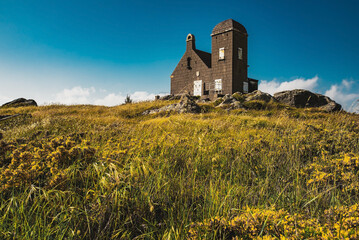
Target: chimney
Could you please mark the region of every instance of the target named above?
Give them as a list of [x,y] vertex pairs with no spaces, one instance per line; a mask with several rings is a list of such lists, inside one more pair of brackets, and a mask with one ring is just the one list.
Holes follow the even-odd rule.
[[195,36],[192,34],[188,34],[186,39],[187,45],[186,50],[190,50],[190,49],[194,50],[196,49],[195,44]]

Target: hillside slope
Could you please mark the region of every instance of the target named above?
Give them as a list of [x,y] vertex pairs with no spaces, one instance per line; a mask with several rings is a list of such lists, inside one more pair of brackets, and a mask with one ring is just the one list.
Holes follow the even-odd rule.
[[0,239],[231,239],[239,238],[252,239],[288,237],[297,238],[357,238],[359,233],[359,130],[359,116],[343,112],[326,113],[311,109],[299,109],[269,105],[260,110],[226,110],[214,107],[210,104],[202,104],[203,113],[197,114],[165,113],[142,115],[143,111],[159,108],[176,101],[154,101],[110,107],[80,105],[76,106],[50,106],[0,109],[0,115],[22,114],[16,117],[0,121],[0,162]]

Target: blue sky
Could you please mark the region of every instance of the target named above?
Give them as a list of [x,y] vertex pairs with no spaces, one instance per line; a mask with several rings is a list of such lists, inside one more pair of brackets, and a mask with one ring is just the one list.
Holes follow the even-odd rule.
[[245,26],[249,34],[249,76],[261,80],[260,90],[271,92],[293,88],[305,88],[328,95],[347,107],[359,96],[359,1],[353,0],[334,1],[330,0],[297,0],[207,1],[102,1],[96,0],[78,1],[74,0],[52,1],[39,0],[35,1],[1,0],[0,8],[0,104],[18,97],[34,98],[39,103],[85,103],[111,105],[120,104],[128,93],[137,100],[151,98],[156,94],[169,92],[170,81],[169,77],[185,50],[185,38],[188,33],[195,34],[197,49],[211,52],[211,39],[210,34],[214,26],[221,21],[232,18]]

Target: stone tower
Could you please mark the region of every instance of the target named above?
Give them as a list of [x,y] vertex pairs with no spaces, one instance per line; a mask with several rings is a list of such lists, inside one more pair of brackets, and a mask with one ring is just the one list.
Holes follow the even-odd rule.
[[228,19],[216,25],[213,30],[211,35],[212,37],[212,78],[216,81],[218,85],[222,84],[222,91],[228,93],[233,93],[238,91],[244,93],[248,92],[247,64],[247,39],[248,35],[244,26],[232,19]]

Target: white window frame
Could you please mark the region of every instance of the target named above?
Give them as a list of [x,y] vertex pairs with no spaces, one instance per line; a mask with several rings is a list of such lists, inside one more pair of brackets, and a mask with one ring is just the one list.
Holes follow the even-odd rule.
[[242,48],[238,48],[238,59],[241,60],[243,59],[243,49]]
[[215,79],[215,91],[222,91],[222,79]]
[[248,93],[249,89],[248,90],[249,85],[248,82],[243,82],[243,93]]
[[219,60],[221,60],[225,59],[225,48],[223,47],[221,48],[219,48]]

